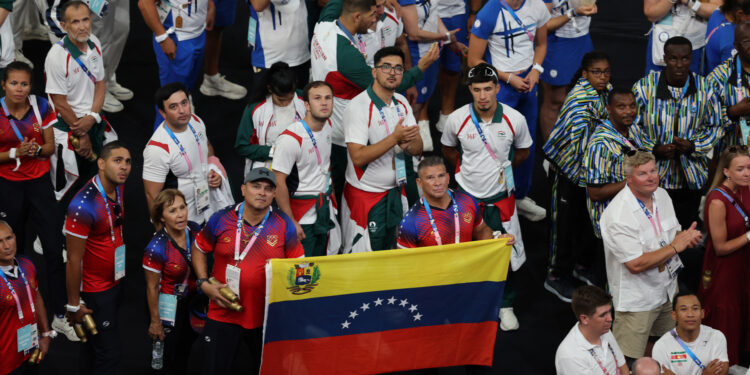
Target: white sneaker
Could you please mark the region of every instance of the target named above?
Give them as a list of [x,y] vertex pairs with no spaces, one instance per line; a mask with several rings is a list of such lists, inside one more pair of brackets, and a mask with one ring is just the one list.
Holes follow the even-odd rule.
[[507,308],[501,308],[499,313],[500,325],[500,329],[504,331],[508,331],[517,330],[520,326],[518,320],[513,311],[512,306]]
[[60,317],[55,316],[51,325],[51,328],[56,331],[60,334],[64,335],[67,339],[71,341],[76,342],[80,341],[73,328],[68,322],[65,317],[60,318]]
[[43,255],[43,248],[39,237],[37,236],[34,241],[33,246],[34,251],[38,254],[41,255]]
[[208,76],[204,74],[204,78],[201,86],[200,87],[200,91],[203,95],[210,96],[215,96],[219,95],[229,99],[237,100],[242,98],[247,94],[247,90],[242,86],[226,80],[224,75],[217,74],[213,76]]
[[20,49],[17,49],[15,52],[15,60],[21,62],[28,64],[32,69],[34,68],[34,64],[27,58],[25,57]]
[[107,91],[111,94],[118,100],[122,101],[125,100],[129,100],[134,97],[134,93],[130,90],[120,85],[116,80],[114,74],[111,79],[107,83]]
[[433,151],[433,143],[430,131],[429,120],[418,120],[419,131],[423,144],[423,152],[428,152]]
[[114,113],[122,111],[124,109],[124,105],[113,95],[108,91],[105,94],[105,98],[102,110],[106,112]]
[[516,201],[516,206],[520,215],[523,216],[529,220],[534,222],[542,220],[546,217],[546,210],[538,205],[529,197],[524,198]]
[[440,113],[438,122],[436,124],[436,130],[442,133],[444,129],[444,127],[448,117],[448,115],[443,115],[445,114]]

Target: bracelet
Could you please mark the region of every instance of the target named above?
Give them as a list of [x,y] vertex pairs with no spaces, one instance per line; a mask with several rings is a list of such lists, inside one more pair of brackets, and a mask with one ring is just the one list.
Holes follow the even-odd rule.
[[79,311],[81,307],[81,305],[80,304],[76,306],[72,306],[68,304],[66,304],[65,307],[67,312],[75,313]]
[[171,27],[164,32],[166,33],[156,36],[155,35],[155,40],[157,43],[161,43],[167,39],[169,34],[175,33],[173,32],[175,31],[174,27]]
[[513,73],[509,73],[508,77],[506,81],[506,84],[510,84],[510,81],[513,75]]
[[49,337],[51,339],[55,339],[53,338],[57,337],[57,332],[54,330],[50,330],[41,334],[43,335],[41,336],[45,337]]
[[671,244],[668,245],[671,247],[672,247],[675,253],[675,254],[679,254],[678,253],[675,247]]
[[88,116],[92,116],[95,119],[96,123],[100,123],[102,120],[101,116],[97,113],[92,111],[87,113]]
[[446,42],[445,40],[444,44],[450,44],[452,40],[451,41],[451,37],[450,32],[446,32]]
[[700,1],[694,1],[693,5],[691,7],[692,10],[697,13],[699,10],[701,6],[701,5]]
[[575,17],[573,12],[575,11],[573,9],[569,9],[565,14],[569,19],[573,19]]
[[16,159],[17,148],[11,148],[9,151],[9,158],[12,159]]

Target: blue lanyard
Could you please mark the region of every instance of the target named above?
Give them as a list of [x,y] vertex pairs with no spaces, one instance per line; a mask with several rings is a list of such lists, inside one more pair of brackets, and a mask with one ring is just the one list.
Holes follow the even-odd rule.
[[495,153],[491,148],[482,130],[477,117],[475,113],[473,108],[473,104],[470,104],[469,107],[471,118],[479,135],[480,138],[484,144],[485,147],[494,161],[499,165],[500,161],[498,157]]
[[[181,154],[187,163],[190,174],[192,171],[192,164],[184,148],[179,141],[176,136],[170,128],[164,122],[163,126],[167,132],[179,149]],[[200,156],[201,166],[204,162],[204,158],[199,137],[192,125],[188,121],[188,126],[194,136]]]
[[[391,132],[389,128],[388,122],[381,108],[377,108],[377,105],[376,107],[380,115],[382,120],[384,121],[386,129],[386,132],[389,136]],[[403,116],[400,111],[398,104],[394,104],[399,120],[400,120],[404,117]]]
[[742,81],[742,75],[743,73],[741,63],[739,56],[737,56],[736,61],[737,86],[737,103],[739,103],[743,98],[742,90],[743,86]]
[[358,44],[354,37],[349,30],[342,25],[340,23],[337,19],[336,24],[341,30],[349,40],[352,44],[354,46],[360,50],[360,52],[364,53],[363,47],[364,47],[363,43],[360,38],[359,42]]
[[[98,175],[94,177],[95,183],[100,194],[103,200],[103,203],[106,210],[112,242],[115,247],[116,245],[114,231],[114,227],[112,218],[109,207],[109,200],[107,196],[101,183],[100,177]],[[120,200],[119,190],[115,186],[116,198],[116,203],[122,207]],[[122,238],[122,225],[120,229],[121,233]]]
[[304,120],[300,119],[302,120],[299,120],[308,134],[310,138],[314,148],[316,154],[318,166],[322,168],[322,160],[320,154],[320,152],[317,145],[317,142],[311,130]]
[[746,228],[750,228],[750,220],[744,211],[732,197],[722,189],[718,187],[713,190],[720,192],[735,208],[741,216],[742,216],[745,223]]
[[[430,206],[423,196],[422,201],[423,205],[428,216],[428,218],[432,228],[433,234],[436,240],[438,247],[442,245],[441,237],[432,214]],[[460,243],[460,231],[458,215],[458,207],[456,202],[450,190],[448,190],[447,193],[451,199],[454,215],[454,243]]]
[[507,0],[499,0],[501,5],[514,19],[523,29],[526,33],[532,43],[534,42],[534,35],[532,34],[521,20],[514,10],[510,7],[506,1]]
[[80,57],[74,57],[72,53],[65,47],[63,42],[61,39],[57,44],[63,48],[67,53],[71,55],[78,64],[87,75],[94,84],[96,83],[96,80],[92,73],[91,73],[87,67],[79,58]]
[[[20,321],[23,322],[24,317],[21,304],[20,298],[12,286],[12,285],[3,271],[0,271],[0,275],[4,280],[6,285],[14,299],[16,303],[17,310],[18,316]],[[35,313],[35,308],[34,299],[32,295],[30,286],[26,277],[19,263],[17,268],[22,279],[25,285],[31,308],[32,313]]]
[[255,229],[251,238],[248,242],[242,253],[240,255],[239,250],[240,242],[242,231],[243,213],[245,204],[244,202],[240,204],[238,216],[236,233],[235,242],[235,255],[234,260],[238,263],[244,259],[248,252],[251,246],[253,245],[264,226],[271,213],[272,209],[273,208],[269,207],[267,212],[262,221]]
[[5,96],[0,99],[0,104],[2,104],[2,108],[16,136],[20,142],[23,142],[24,138],[20,132],[15,122],[16,121],[10,118],[11,114],[7,107],[5,100]]
[[676,333],[675,329],[674,329],[670,331],[670,332],[673,337],[691,358],[701,370],[705,370],[705,367],[702,363],[687,345]]

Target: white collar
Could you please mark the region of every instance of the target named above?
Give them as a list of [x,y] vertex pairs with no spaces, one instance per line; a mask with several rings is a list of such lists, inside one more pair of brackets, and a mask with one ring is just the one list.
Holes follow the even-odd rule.
[[609,345],[603,334],[600,338],[602,345],[596,345],[589,342],[583,335],[580,328],[580,321],[573,327],[574,332],[574,338],[578,346],[588,351],[589,350],[597,348],[607,348]]
[[0,266],[0,270],[6,275],[15,278],[19,277],[18,276],[18,267],[14,266],[15,265],[12,265],[8,266]]

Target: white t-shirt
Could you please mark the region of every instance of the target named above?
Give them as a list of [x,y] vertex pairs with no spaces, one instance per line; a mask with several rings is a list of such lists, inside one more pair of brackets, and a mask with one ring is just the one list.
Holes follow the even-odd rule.
[[179,41],[189,40],[198,37],[203,33],[206,23],[208,1],[204,0],[162,0],[156,2],[157,13],[166,30],[174,25],[175,35]]
[[[367,146],[378,143],[392,133],[400,117],[404,118],[403,126],[415,126],[416,122],[412,110],[405,97],[397,93],[393,94],[393,101],[386,106],[374,93],[371,86],[367,89],[351,100],[344,112],[343,120],[345,125],[344,130],[346,144],[353,143]],[[396,172],[394,168],[395,147],[367,165],[365,169],[354,167],[350,157],[347,158],[346,182],[358,189],[370,192],[382,192],[396,187]],[[385,118],[385,122],[380,114],[379,105]]]
[[306,2],[300,0],[298,8],[291,12],[287,11],[281,11],[271,2],[262,12],[256,12],[250,5],[250,19],[257,21],[257,28],[253,45],[251,62],[253,66],[268,69],[276,62],[281,61],[285,62],[292,67],[296,67],[310,60],[310,53],[307,22],[308,14]]
[[[413,5],[416,7],[418,19],[418,28],[422,30],[438,33],[438,23],[439,17],[438,13],[435,9],[437,1],[423,0],[399,0],[400,5],[403,7]],[[420,57],[425,55],[432,46],[433,42],[418,42],[418,48]]]
[[[321,159],[321,163],[319,164],[313,143],[302,123],[298,121],[290,125],[276,140],[276,149],[273,160],[272,169],[289,175],[296,164],[299,182],[295,195],[310,195],[325,194],[329,184],[330,157],[332,144],[331,139],[332,126],[330,121],[326,121],[322,129],[313,133],[317,144]],[[317,216],[314,206],[300,219],[299,224],[314,224]]]
[[382,48],[395,45],[397,38],[402,35],[404,26],[402,20],[393,12],[386,7],[383,18],[377,22],[375,31],[370,30],[365,34],[357,34],[361,39],[365,46],[366,55],[365,58],[368,65],[374,67],[374,55]]
[[500,1],[488,1],[477,14],[471,33],[480,38],[488,41],[489,62],[500,71],[513,72],[527,69],[533,64],[534,50],[534,42],[528,37],[526,30],[535,36],[536,29],[546,24],[551,17],[549,11],[542,0],[526,0],[515,13],[521,22],[520,23],[501,5]]
[[[702,371],[699,367],[676,340],[669,331],[657,340],[653,348],[652,357],[677,375],[700,375]],[[692,342],[685,342],[689,349],[694,353],[704,366],[708,365],[712,360],[717,359],[722,362],[728,362],[727,343],[724,334],[720,331],[701,324],[698,338]]]
[[[77,117],[81,118],[91,111],[94,99],[95,85],[87,74],[70,54],[59,44],[55,43],[51,47],[45,59],[46,93],[50,94],[67,95],[67,102]],[[101,50],[101,44],[95,36],[91,34],[85,53],[80,54],[79,59],[87,68],[97,82],[103,80],[105,74]],[[65,44],[74,55],[79,52],[72,44]],[[65,36],[63,43],[68,40]],[[93,48],[89,48],[93,44]]]
[[13,30],[12,23],[12,17],[6,17],[6,20],[0,28],[0,67],[5,67],[9,64],[15,60],[15,46]]
[[[205,126],[200,118],[193,114],[190,124],[196,132],[200,141],[200,148],[203,154],[203,163],[201,157],[195,137],[189,127],[183,131],[174,133],[180,144],[184,149],[192,165],[192,171],[189,170],[188,165],[178,146],[167,132],[163,122],[153,133],[143,152],[144,163],[143,168],[143,179],[148,181],[165,184],[164,188],[177,188],[185,195],[188,208],[189,220],[202,223],[210,218],[210,210],[205,210],[203,214],[198,213],[195,194],[195,181],[201,179],[207,182],[208,174],[208,145]],[[170,173],[176,178],[177,186],[173,185],[173,181],[167,180]]]
[[[563,38],[576,38],[588,34],[591,20],[591,16],[583,16],[579,15],[573,18],[575,20],[570,20],[564,24],[554,32],[556,36]],[[551,17],[556,17],[564,15],[572,6],[569,0],[545,0],[545,2],[552,4]]]
[[[555,357],[555,366],[557,375],[599,375],[603,374],[601,368],[594,357],[595,356],[607,370],[609,374],[617,374],[617,368],[621,367],[626,362],[624,356],[611,331],[606,333],[600,337],[601,341],[601,345],[595,345],[588,342],[581,332],[579,328],[580,323],[576,323],[563,340],[558,347]],[[594,356],[590,353],[593,348]]]
[[[456,180],[464,190],[476,198],[488,198],[506,191],[506,185],[498,183],[500,168],[497,162],[493,160],[480,137],[470,114],[470,104],[466,104],[452,113],[447,120],[441,140],[442,145],[456,148],[460,146],[463,152],[460,163],[457,167]],[[508,159],[511,148],[520,149],[529,148],[532,144],[532,139],[529,133],[525,117],[513,108],[499,102],[492,123],[484,122],[477,114],[480,125],[489,145],[502,164],[513,161]]]
[[615,310],[633,312],[650,311],[672,300],[677,288],[677,280],[671,278],[666,268],[662,271],[655,267],[637,274],[632,274],[624,264],[635,259],[647,252],[651,252],[661,248],[660,240],[671,243],[680,227],[670,197],[663,188],[655,190],[652,217],[660,222],[663,232],[657,236],[650,222],[627,184],[612,200],[601,216],[600,225],[605,252],[605,262],[608,281],[613,300]]
[[441,0],[434,6],[440,18],[448,18],[467,13],[466,12],[466,0]]

